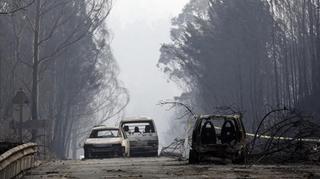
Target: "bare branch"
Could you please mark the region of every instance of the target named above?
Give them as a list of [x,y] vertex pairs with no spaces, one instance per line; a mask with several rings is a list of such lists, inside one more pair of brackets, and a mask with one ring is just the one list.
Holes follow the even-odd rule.
[[174,101],[161,101],[160,100],[159,105],[169,105],[167,104],[175,106],[181,106],[185,108],[192,116],[196,116],[196,114],[192,111],[190,107],[183,103]]
[[16,6],[16,8],[5,11],[3,11],[1,12],[0,10],[0,15],[6,15],[13,14],[17,12],[23,10],[27,10],[25,9],[32,5],[35,1],[36,0],[32,0],[32,1],[28,3],[25,5],[19,6],[19,4],[17,8]]

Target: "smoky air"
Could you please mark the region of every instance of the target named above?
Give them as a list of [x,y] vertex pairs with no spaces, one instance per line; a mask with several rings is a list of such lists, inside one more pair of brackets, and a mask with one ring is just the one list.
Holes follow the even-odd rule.
[[244,177],[255,178],[292,178],[319,177],[320,147],[320,21],[319,0],[152,0],[0,0],[0,178],[61,178],[65,177],[78,178],[230,178]]

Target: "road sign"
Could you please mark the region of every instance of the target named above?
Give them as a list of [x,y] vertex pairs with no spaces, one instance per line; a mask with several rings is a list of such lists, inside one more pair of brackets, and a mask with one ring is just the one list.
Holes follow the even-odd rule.
[[[16,93],[16,94],[12,100],[13,104],[17,105],[19,106],[20,116],[20,126],[22,125],[23,119],[22,120],[23,116],[23,106],[24,104],[28,104],[29,103],[28,99],[26,95],[22,89],[21,87]],[[22,127],[19,127],[19,134],[20,142],[22,143],[23,141],[22,136],[23,138],[22,133]]]
[[13,104],[21,104],[19,105],[27,104],[29,103],[28,99],[26,95],[22,89],[20,88],[16,93],[16,94],[12,100]]

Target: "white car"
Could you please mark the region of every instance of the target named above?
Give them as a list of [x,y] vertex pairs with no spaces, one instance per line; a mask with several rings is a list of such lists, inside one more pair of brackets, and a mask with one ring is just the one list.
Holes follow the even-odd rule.
[[103,126],[98,126],[93,128],[91,133],[89,137],[85,142],[84,145],[84,159],[96,158],[115,157],[113,156],[121,157],[125,155],[125,146],[126,144],[122,131],[118,128]]
[[156,128],[154,122],[151,118],[143,117],[137,117],[133,118],[127,118],[121,121],[120,124],[120,128],[123,134],[124,134],[124,138],[128,141],[125,141],[127,147],[126,148],[126,152],[127,156],[158,156],[158,146],[159,142],[157,133]]

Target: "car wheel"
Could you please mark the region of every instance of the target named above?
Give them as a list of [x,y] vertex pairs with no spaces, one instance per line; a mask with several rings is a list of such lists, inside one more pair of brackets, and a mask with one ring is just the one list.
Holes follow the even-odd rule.
[[194,164],[199,163],[199,157],[198,153],[194,150],[190,150],[189,155],[189,162],[190,164]]
[[238,164],[245,164],[246,162],[246,154],[247,156],[246,150],[242,150],[236,159],[233,163]]
[[117,154],[118,157],[124,157],[126,155],[121,151],[120,150]]
[[151,157],[158,157],[158,152],[152,152],[151,155]]

